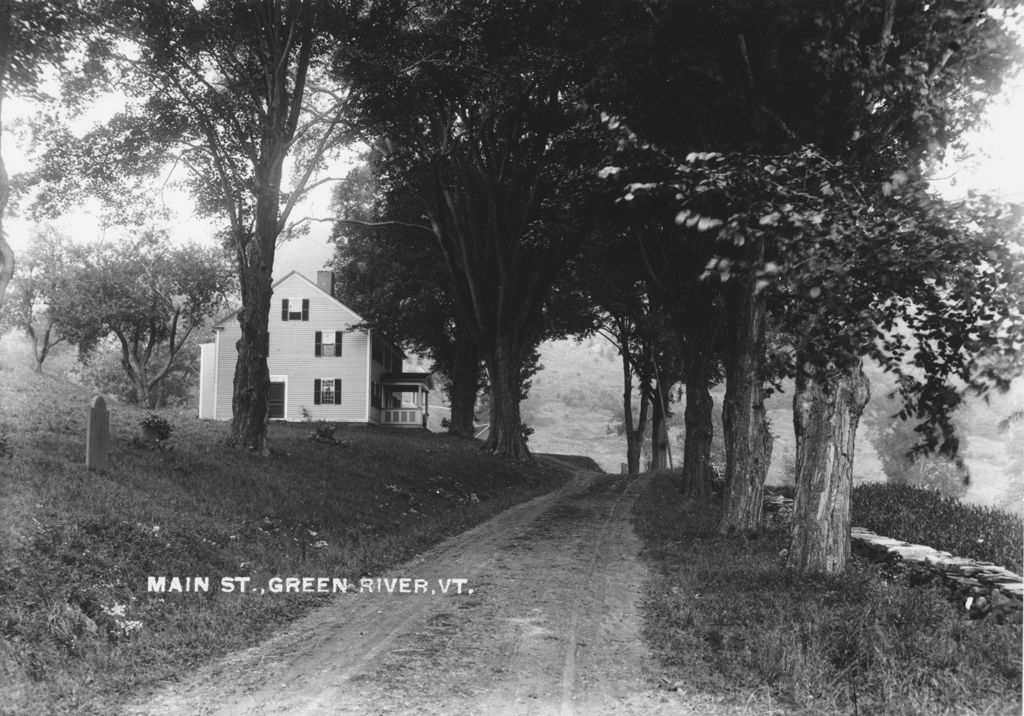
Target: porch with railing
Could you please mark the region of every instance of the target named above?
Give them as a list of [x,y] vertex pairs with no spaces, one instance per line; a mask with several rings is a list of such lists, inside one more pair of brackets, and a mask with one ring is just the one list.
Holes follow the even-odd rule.
[[398,426],[423,427],[425,424],[424,409],[403,407],[402,408],[384,409],[381,412],[383,425]]
[[382,397],[380,415],[380,421],[383,426],[404,427],[426,427],[429,410],[429,392],[432,386],[429,374],[423,373],[391,373],[383,375],[381,386]]

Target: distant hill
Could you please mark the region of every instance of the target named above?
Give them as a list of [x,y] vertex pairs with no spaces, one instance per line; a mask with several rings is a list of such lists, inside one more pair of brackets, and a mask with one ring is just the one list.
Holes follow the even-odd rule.
[[620,464],[625,461],[625,438],[615,434],[616,415],[621,421],[622,405],[622,368],[616,349],[605,339],[599,337],[578,343],[571,340],[554,341],[543,344],[541,352],[541,370],[533,377],[531,390],[521,409],[524,422],[535,430],[528,442],[533,452],[584,455],[591,458],[607,472],[618,473]]
[[[615,432],[622,419],[622,367],[616,348],[603,338],[597,337],[578,342],[571,340],[550,341],[541,345],[541,370],[535,375],[529,396],[521,408],[524,421],[535,430],[528,443],[534,452],[588,455],[607,471],[617,473],[625,459],[625,437]],[[1004,500],[1011,475],[1024,470],[1024,443],[1011,433],[999,430],[998,424],[1016,410],[1024,410],[1024,386],[1017,384],[1009,394],[992,397],[990,405],[975,398],[958,412],[957,421],[963,431],[962,452],[971,473],[971,483],[964,500],[994,506]],[[875,366],[865,367],[872,384],[872,399],[858,429],[854,472],[856,483],[886,480],[882,464],[870,439],[873,431],[888,425],[889,404],[884,397],[893,387],[890,377]],[[792,424],[792,384],[784,384],[782,392],[773,394],[766,403],[775,441],[768,482],[772,484],[791,483],[796,450]],[[670,427],[670,442],[674,464],[682,462],[682,405],[677,403]],[[713,390],[719,420],[724,387]],[[721,439],[721,422],[715,425],[717,441]]]

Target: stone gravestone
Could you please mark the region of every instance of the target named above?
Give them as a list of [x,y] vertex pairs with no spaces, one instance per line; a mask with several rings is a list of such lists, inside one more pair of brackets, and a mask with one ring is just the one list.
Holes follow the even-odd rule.
[[102,473],[108,469],[108,462],[110,447],[109,415],[103,396],[96,396],[90,406],[87,423],[86,461],[87,469]]

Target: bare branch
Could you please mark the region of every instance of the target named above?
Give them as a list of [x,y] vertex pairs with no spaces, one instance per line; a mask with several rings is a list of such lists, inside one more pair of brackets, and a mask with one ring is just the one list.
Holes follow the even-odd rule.
[[290,226],[293,228],[304,222],[332,222],[373,228],[386,227],[401,227],[415,229],[424,231],[434,235],[435,232],[433,228],[425,225],[396,220],[372,221],[366,221],[350,219],[342,219],[335,217],[324,218],[312,217],[305,217]]
[[317,162],[323,155],[328,143],[339,121],[336,117],[321,138],[299,182],[296,183],[296,189],[282,210],[278,224],[278,231],[282,231],[287,224],[288,218],[296,203],[299,196],[305,192],[305,186],[311,177],[316,167]]
[[306,186],[300,191],[295,193],[300,197],[304,196],[317,187],[332,182],[343,181],[345,177],[326,177]]

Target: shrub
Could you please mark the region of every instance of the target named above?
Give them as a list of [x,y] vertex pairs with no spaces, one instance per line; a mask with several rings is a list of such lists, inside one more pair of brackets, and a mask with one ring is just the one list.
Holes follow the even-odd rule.
[[903,484],[883,483],[870,483],[854,487],[852,498],[852,520],[854,525],[866,528],[879,534],[913,543],[923,544],[961,556],[1002,565],[1019,573],[1022,567],[1021,555],[1024,548],[1024,523],[1019,516],[991,508],[961,503],[957,499],[945,496],[936,491]]
[[169,422],[164,418],[154,413],[153,412],[140,421],[140,425],[145,429],[152,431],[156,436],[158,440],[164,440],[169,439],[174,429]]
[[326,441],[333,441],[337,429],[337,425],[324,422],[320,426],[316,427],[312,436],[314,439]]

